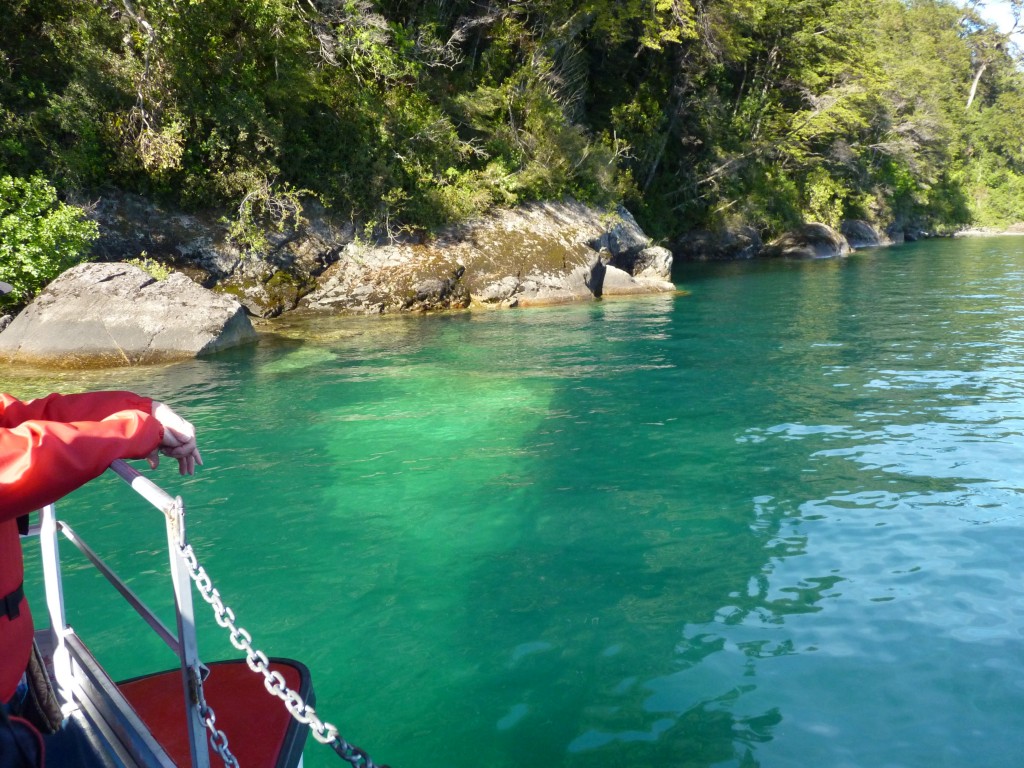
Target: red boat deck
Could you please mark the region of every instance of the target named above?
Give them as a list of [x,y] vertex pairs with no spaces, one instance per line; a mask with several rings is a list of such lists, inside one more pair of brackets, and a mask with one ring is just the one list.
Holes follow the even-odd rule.
[[[216,725],[228,738],[230,750],[244,768],[289,768],[298,764],[307,729],[292,718],[281,701],[265,689],[263,675],[252,672],[243,660],[209,663],[210,675],[202,686],[206,700],[216,715]],[[173,761],[180,766],[192,765],[185,722],[181,674],[179,668],[118,683],[119,689]],[[298,692],[309,705],[314,703],[308,670],[301,663],[286,659],[271,659],[271,669],[281,672],[288,687]],[[211,756],[211,763],[219,764],[219,757]]]

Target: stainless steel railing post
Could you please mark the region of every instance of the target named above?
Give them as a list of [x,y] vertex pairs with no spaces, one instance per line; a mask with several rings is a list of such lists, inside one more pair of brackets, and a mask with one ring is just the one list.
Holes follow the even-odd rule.
[[199,693],[196,687],[201,681],[190,577],[188,567],[179,554],[186,541],[185,526],[185,508],[181,496],[173,498],[122,460],[117,460],[109,467],[136,491],[163,513],[165,517],[170,567],[175,597],[175,612],[179,645],[178,651],[193,768],[209,768],[210,764],[205,735],[205,726],[198,709]]

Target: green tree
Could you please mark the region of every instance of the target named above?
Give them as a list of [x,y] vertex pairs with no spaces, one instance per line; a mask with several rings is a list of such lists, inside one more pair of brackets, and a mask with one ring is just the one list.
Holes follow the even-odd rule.
[[0,279],[11,284],[15,289],[3,299],[6,304],[16,306],[27,303],[48,283],[69,267],[85,260],[89,247],[98,235],[97,224],[86,219],[82,209],[58,201],[54,188],[40,176],[24,178],[4,176],[0,178]]
[[982,20],[979,0],[965,7],[950,0],[525,0],[513,3],[418,0],[118,0],[10,0],[0,32],[0,168],[23,177],[40,171],[60,187],[99,190],[113,185],[193,208],[221,208],[241,244],[261,248],[260,229],[296,225],[307,194],[379,237],[476,216],[493,206],[571,195],[593,203],[625,200],[651,234],[669,239],[695,227],[753,223],[767,235],[806,219],[870,218],[881,224],[950,229],[998,210],[1011,216],[1021,168],[1014,140],[1024,82],[1007,36]]

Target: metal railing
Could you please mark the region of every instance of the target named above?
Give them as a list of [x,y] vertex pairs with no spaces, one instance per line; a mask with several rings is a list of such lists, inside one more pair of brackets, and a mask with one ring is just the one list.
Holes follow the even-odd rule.
[[203,567],[198,562],[185,532],[185,508],[181,497],[174,498],[120,459],[112,463],[110,468],[165,516],[169,562],[175,597],[175,631],[168,628],[66,522],[57,520],[53,504],[42,509],[40,525],[33,530],[41,539],[43,573],[51,625],[50,634],[55,680],[65,702],[75,702],[123,766],[175,768],[172,761],[68,624],[65,615],[58,537],[62,533],[98,570],[178,657],[192,768],[210,768],[204,730],[209,732],[209,744],[229,768],[239,765],[229,748],[226,735],[216,727],[216,716],[202,693],[206,670],[198,655],[191,585],[194,581],[202,599],[211,606],[217,624],[230,632],[231,645],[245,653],[245,662],[255,674],[262,675],[267,692],[280,700],[293,719],[310,730],[315,740],[330,747],[338,756],[357,768],[388,768],[374,763],[366,752],[345,740],[334,725],[321,719],[301,694],[288,688],[281,673],[272,669],[267,655],[253,647],[250,634],[235,623],[234,612],[226,605]]
[[181,671],[182,695],[193,768],[209,768],[210,760],[205,738],[205,725],[198,706],[202,698],[203,667],[198,655],[189,568],[178,554],[185,543],[185,509],[181,497],[173,498],[123,461],[117,460],[109,467],[164,515],[169,561],[175,599],[175,630],[169,629],[86,543],[69,525],[57,519],[54,505],[49,505],[42,510],[39,526],[34,530],[40,537],[44,582],[49,616],[55,681],[65,702],[75,702],[92,725],[122,762],[144,766],[170,766],[174,764],[67,623],[64,604],[58,533],[63,534],[104,576],[178,657]]

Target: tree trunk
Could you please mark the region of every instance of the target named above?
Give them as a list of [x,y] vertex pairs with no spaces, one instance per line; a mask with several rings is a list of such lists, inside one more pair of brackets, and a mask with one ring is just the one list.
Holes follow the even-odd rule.
[[969,93],[965,109],[969,110],[976,95],[976,93],[980,80],[987,68],[989,62],[985,62],[980,65],[972,83]]

